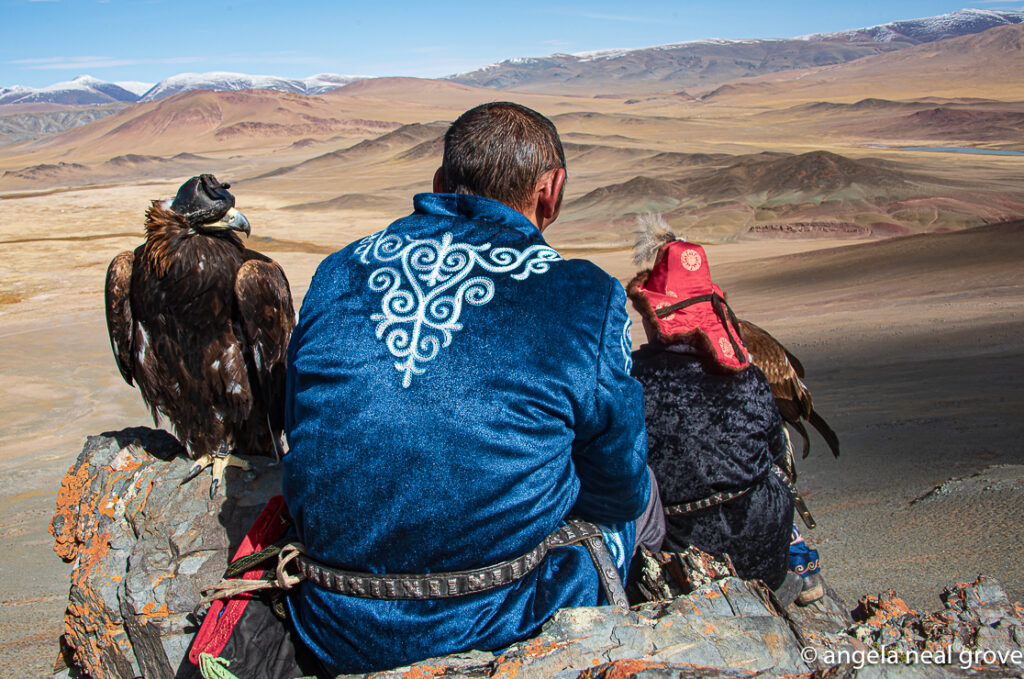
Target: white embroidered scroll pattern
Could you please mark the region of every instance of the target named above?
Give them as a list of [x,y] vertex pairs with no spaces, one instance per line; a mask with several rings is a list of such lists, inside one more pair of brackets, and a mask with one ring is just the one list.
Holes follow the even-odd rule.
[[632,323],[631,319],[627,317],[623,330],[621,340],[621,346],[625,361],[625,372],[630,372],[633,362],[631,355],[632,349],[632,344],[631,333]]
[[367,284],[373,292],[382,292],[381,312],[372,314],[371,320],[376,321],[376,337],[384,341],[391,354],[398,360],[393,367],[403,374],[402,386],[408,389],[414,375],[424,374],[426,363],[433,360],[442,348],[450,345],[453,332],[463,329],[460,319],[464,303],[482,307],[494,297],[494,278],[482,275],[470,276],[478,268],[490,274],[510,274],[514,280],[525,280],[529,275],[546,273],[551,262],[562,259],[554,249],[543,245],[533,245],[522,251],[507,247],[492,248],[490,243],[479,245],[455,242],[451,233],[445,233],[440,240],[405,237],[380,232],[362,240],[355,251],[364,264],[394,262],[394,266],[381,266],[370,274]]

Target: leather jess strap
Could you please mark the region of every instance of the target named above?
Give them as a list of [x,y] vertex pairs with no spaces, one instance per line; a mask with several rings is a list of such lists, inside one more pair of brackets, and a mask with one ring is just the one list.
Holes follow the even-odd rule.
[[[719,492],[694,501],[664,506],[664,512],[666,516],[680,516],[694,514],[710,508],[730,502],[744,496],[752,490],[760,479],[753,484],[737,490]],[[809,529],[815,528],[816,524],[803,499],[790,479],[779,465],[772,464],[771,471],[785,486],[793,499],[795,509]]]
[[419,600],[453,598],[497,588],[519,580],[537,567],[551,548],[586,542],[595,538],[601,541],[601,530],[595,525],[584,521],[572,520],[548,536],[537,546],[521,556],[486,567],[470,570],[432,573],[427,575],[409,574],[376,574],[345,571],[324,565],[304,555],[296,559],[300,571],[307,580],[332,591],[355,597],[388,600]]

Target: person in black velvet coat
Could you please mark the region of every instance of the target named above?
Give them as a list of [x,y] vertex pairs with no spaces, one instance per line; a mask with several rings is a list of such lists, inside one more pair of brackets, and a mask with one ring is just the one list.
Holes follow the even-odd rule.
[[[649,464],[655,475],[666,512],[667,534],[663,549],[680,552],[692,545],[708,553],[729,554],[740,578],[761,579],[770,587],[778,588],[786,577],[794,509],[789,489],[772,467],[786,452],[787,441],[780,415],[764,374],[751,363],[720,289],[712,283],[705,253],[702,247],[681,241],[673,241],[661,247],[653,268],[639,273],[627,287],[627,294],[641,315],[649,341],[633,354],[632,374],[644,387]],[[684,505],[700,501],[712,504],[702,509]]]

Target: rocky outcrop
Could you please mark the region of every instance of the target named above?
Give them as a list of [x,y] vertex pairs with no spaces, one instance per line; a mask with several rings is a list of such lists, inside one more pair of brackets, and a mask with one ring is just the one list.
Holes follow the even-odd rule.
[[[1010,604],[997,582],[987,578],[950,587],[943,596],[944,610],[924,615],[911,610],[892,592],[862,599],[851,618],[845,606],[833,595],[807,607],[783,606],[760,582],[740,580],[719,566],[726,562],[668,555],[646,560],[642,588],[655,599],[624,612],[608,607],[561,609],[537,636],[495,654],[475,651],[431,660],[373,675],[377,679],[426,679],[432,677],[602,679],[761,676],[846,677],[1019,676],[1024,670],[1024,608]],[[208,475],[180,485],[190,465],[177,442],[166,433],[140,427],[91,437],[63,480],[51,528],[58,556],[74,563],[62,645],[72,676],[125,679],[138,676],[166,679],[199,676],[185,656],[199,622],[192,612],[201,602],[201,590],[218,582],[238,544],[268,499],[280,491],[280,468],[257,459],[251,472],[228,469],[224,491],[211,500]]]
[[280,470],[267,459],[253,459],[253,471],[227,470],[224,489],[211,500],[209,472],[181,486],[191,463],[176,440],[165,432],[137,427],[89,438],[78,458],[63,479],[50,529],[58,557],[74,563],[62,642],[65,660],[97,679],[113,678],[188,676],[192,667],[184,657],[197,626],[193,611],[201,601],[200,590],[220,581],[231,554],[269,497],[280,491]]

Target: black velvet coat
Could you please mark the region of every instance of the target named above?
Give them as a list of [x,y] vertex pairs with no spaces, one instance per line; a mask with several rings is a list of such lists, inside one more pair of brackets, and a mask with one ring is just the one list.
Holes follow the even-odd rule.
[[771,471],[772,461],[786,452],[783,424],[763,372],[752,366],[738,373],[725,373],[699,356],[674,352],[661,345],[646,344],[633,354],[632,374],[644,387],[648,441],[648,462],[657,479],[664,506],[699,500],[718,492],[753,487],[751,491],[738,499],[691,514],[666,517],[667,534],[663,549],[680,552],[691,544],[709,553],[728,553],[741,578],[760,578],[773,588],[781,584],[788,566],[788,548],[793,520],[793,503],[787,488]]

